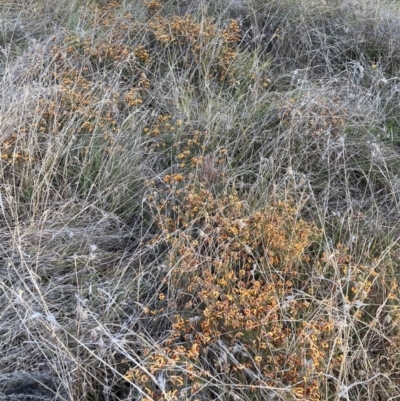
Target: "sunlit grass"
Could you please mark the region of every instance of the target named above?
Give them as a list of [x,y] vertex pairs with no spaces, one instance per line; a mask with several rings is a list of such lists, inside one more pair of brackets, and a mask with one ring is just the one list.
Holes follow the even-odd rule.
[[60,394],[71,400],[340,400],[390,400],[399,393],[399,246],[399,94],[398,6],[384,2],[264,1],[126,1],[56,2],[33,0],[0,4],[0,165],[0,270],[0,368],[1,372],[50,370],[60,383]]

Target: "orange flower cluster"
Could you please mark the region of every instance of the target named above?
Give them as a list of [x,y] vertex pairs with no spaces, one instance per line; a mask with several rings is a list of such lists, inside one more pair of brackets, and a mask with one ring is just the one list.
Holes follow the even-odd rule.
[[[384,284],[384,270],[378,269],[379,262],[366,254],[365,263],[355,262],[348,248],[338,244],[332,254],[315,252],[313,245],[319,241],[321,233],[316,226],[297,217],[297,210],[290,201],[273,203],[268,207],[252,211],[234,190],[227,187],[217,193],[204,181],[196,180],[193,171],[202,170],[200,165],[188,172],[169,174],[164,177],[164,186],[153,186],[158,195],[149,197],[161,234],[155,239],[155,243],[163,242],[169,249],[167,256],[169,272],[164,281],[166,288],[158,296],[162,313],[170,310],[172,321],[168,337],[159,345],[145,349],[150,375],[139,368],[129,370],[130,378],[150,397],[156,391],[160,400],[201,399],[203,389],[210,388],[217,394],[221,384],[215,379],[224,377],[231,383],[239,383],[241,395],[257,392],[258,396],[267,399],[273,391],[288,400],[322,400],[336,389],[326,377],[336,377],[348,362],[344,342],[349,340],[348,336],[365,336],[362,340],[368,343],[377,336],[368,328],[376,314],[381,314],[377,305],[387,304],[389,328],[385,337],[390,339],[392,346],[399,346],[400,315],[393,303],[399,298],[396,280]],[[354,321],[354,332],[345,334],[340,322],[348,314]],[[175,156],[177,161],[182,160],[190,148],[183,146]],[[155,377],[164,377],[162,389]],[[205,153],[202,158],[203,164],[211,157]],[[382,294],[381,287],[386,286],[388,293]],[[331,297],[332,291],[344,295]]]
[[[197,72],[197,78],[216,78],[225,82],[236,82],[236,72],[232,63],[238,55],[238,43],[241,38],[240,26],[236,20],[230,20],[226,27],[220,27],[211,19],[196,21],[192,15],[165,17],[158,14],[162,4],[157,1],[145,2],[150,15],[148,21],[143,24],[135,20],[128,14],[122,16],[119,2],[114,0],[101,7],[91,4],[83,16],[92,27],[101,28],[107,36],[107,40],[70,34],[60,40],[54,39],[54,43],[50,50],[53,70],[48,74],[48,85],[55,89],[51,94],[42,96],[35,114],[41,116],[41,120],[28,122],[0,144],[1,159],[9,161],[41,159],[39,155],[26,150],[16,148],[16,139],[28,133],[37,135],[39,144],[49,135],[57,135],[65,126],[73,121],[77,122],[71,131],[72,135],[97,131],[105,138],[104,149],[112,150],[114,146],[114,136],[118,129],[118,116],[138,107],[144,107],[149,98],[153,83],[149,77],[162,75],[162,66],[166,55],[159,51],[160,47],[168,50],[182,68],[192,70],[194,65]],[[104,82],[104,71],[117,72],[120,76],[119,88]],[[130,39],[135,32],[145,32],[151,40],[144,43],[135,43]],[[181,159],[181,164],[197,164],[202,162],[196,154]],[[101,98],[108,98],[104,107],[97,107]],[[156,126],[153,130],[154,137],[157,131]],[[86,148],[83,142],[81,148]]]
[[[238,55],[238,44],[241,39],[241,30],[238,21],[234,20],[230,20],[229,25],[223,29],[219,28],[213,19],[208,19],[198,22],[190,15],[184,16],[173,16],[169,18],[161,16],[156,16],[149,21],[148,27],[148,31],[162,48],[171,50],[177,58],[181,58],[184,62],[181,68],[190,68],[197,67],[202,63],[211,67],[209,71],[210,76],[218,77],[219,81],[236,82],[236,69],[231,65]],[[211,53],[209,49],[217,40],[221,44]]]
[[[308,400],[323,400],[316,377],[327,369],[326,362],[331,353],[329,370],[341,363],[340,351],[332,353],[333,323],[329,318],[316,320],[312,319],[316,306],[303,297],[296,296],[297,291],[306,285],[304,266],[311,260],[306,250],[319,235],[317,228],[296,217],[296,210],[288,203],[278,203],[251,213],[234,190],[216,196],[201,183],[196,184],[185,181],[182,174],[166,176],[163,201],[152,200],[160,228],[170,248],[168,260],[171,271],[168,283],[170,299],[161,298],[176,309],[170,334],[163,347],[155,351],[148,350],[152,374],[178,378],[167,382],[165,391],[176,391],[176,399],[180,399],[188,385],[194,397],[204,383],[220,373],[228,374],[250,389],[259,386],[266,389],[277,387],[277,382],[291,387]],[[150,394],[158,387],[139,369],[132,369],[132,380],[141,380],[144,390]],[[172,181],[180,186],[171,187]]]

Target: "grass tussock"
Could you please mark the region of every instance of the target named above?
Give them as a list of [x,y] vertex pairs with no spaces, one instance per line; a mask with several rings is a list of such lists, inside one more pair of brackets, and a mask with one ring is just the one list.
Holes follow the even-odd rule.
[[60,380],[59,399],[75,400],[198,400],[392,400],[400,391],[399,235],[400,169],[399,73],[400,11],[396,3],[387,1],[214,1],[58,1],[3,2],[0,6],[0,299],[0,370],[4,372],[48,370]]

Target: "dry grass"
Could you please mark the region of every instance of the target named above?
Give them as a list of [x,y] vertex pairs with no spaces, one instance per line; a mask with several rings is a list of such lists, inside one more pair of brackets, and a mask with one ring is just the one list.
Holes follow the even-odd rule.
[[400,391],[399,228],[400,177],[399,64],[399,6],[385,1],[215,1],[210,7],[206,1],[61,1],[31,0],[28,8],[25,1],[0,2],[0,272],[0,368],[1,372],[51,370],[60,380],[60,394],[70,400],[244,400],[394,400]]

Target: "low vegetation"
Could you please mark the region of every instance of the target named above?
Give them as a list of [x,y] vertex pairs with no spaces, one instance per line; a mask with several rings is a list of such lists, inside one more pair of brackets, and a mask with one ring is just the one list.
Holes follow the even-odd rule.
[[400,7],[395,1],[343,0],[291,0],[145,1],[111,0],[83,1],[18,0],[0,2],[0,372],[48,370],[60,380],[60,397],[69,400],[218,401],[293,400],[394,400],[400,392],[400,245],[400,117],[399,110],[400,34]]

